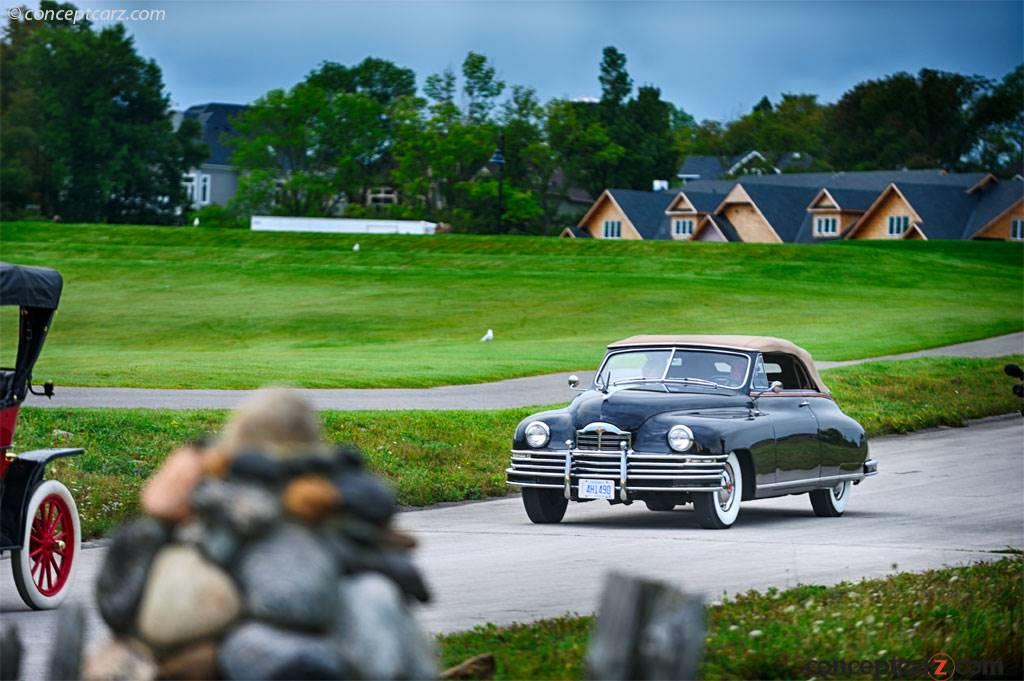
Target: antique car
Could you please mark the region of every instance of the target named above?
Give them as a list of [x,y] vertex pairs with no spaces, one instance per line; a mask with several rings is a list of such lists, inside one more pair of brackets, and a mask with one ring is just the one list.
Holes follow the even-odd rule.
[[735,523],[743,501],[807,493],[816,516],[840,517],[847,506],[852,486],[877,473],[877,462],[869,458],[864,429],[840,410],[822,380],[809,353],[790,342],[769,336],[635,336],[611,344],[589,389],[579,389],[576,376],[569,377],[570,386],[580,393],[567,407],[535,414],[523,420],[515,431],[507,484],[520,488],[527,515],[535,523],[560,523],[569,501],[586,502],[601,498],[615,505],[641,500],[653,511],[668,511],[692,501],[698,524],[707,529],[726,529]]
[[80,522],[76,504],[69,490],[58,481],[44,478],[47,463],[57,458],[82,454],[82,449],[47,449],[16,453],[12,449],[20,406],[30,392],[52,398],[54,385],[48,381],[38,393],[32,386],[32,371],[40,354],[59,302],[63,284],[60,274],[52,269],[18,266],[0,262],[0,306],[18,306],[17,343],[12,342],[15,324],[10,318],[4,317],[0,348],[6,359],[16,352],[13,368],[0,368],[0,552],[12,551],[12,570],[19,596],[33,609],[54,609],[64,600],[70,588],[81,541]]

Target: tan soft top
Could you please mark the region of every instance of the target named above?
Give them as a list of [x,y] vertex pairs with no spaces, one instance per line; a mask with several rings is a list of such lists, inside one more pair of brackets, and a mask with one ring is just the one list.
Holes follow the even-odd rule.
[[809,352],[789,341],[775,337],[732,335],[638,335],[609,344],[608,349],[616,349],[632,347],[667,346],[690,346],[789,354],[794,355],[802,362],[819,391],[825,393],[829,392]]

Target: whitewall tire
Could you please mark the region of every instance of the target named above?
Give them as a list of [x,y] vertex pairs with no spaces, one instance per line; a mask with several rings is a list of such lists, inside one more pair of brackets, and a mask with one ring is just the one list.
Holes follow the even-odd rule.
[[38,485],[33,492],[26,510],[23,530],[23,547],[12,554],[12,566],[16,587],[23,601],[30,607],[38,610],[56,608],[64,601],[72,585],[77,561],[81,547],[81,535],[80,522],[76,504],[69,490],[62,484],[54,480],[46,480]]
[[723,487],[719,492],[693,493],[694,507],[700,526],[706,529],[727,529],[735,523],[740,511],[743,484],[741,467],[735,453],[731,452],[726,460],[723,475]]
[[839,483],[833,487],[828,489],[815,490],[809,493],[812,507],[816,516],[821,517],[838,517],[843,514],[847,506],[852,489],[852,483],[848,480]]

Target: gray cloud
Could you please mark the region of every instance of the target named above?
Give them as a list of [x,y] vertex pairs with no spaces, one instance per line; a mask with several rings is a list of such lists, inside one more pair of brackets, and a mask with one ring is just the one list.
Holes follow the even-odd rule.
[[415,69],[420,83],[427,74],[458,65],[469,49],[487,54],[507,82],[533,85],[543,97],[598,95],[597,69],[602,47],[613,44],[625,53],[635,84],[656,84],[666,97],[700,118],[728,118],[745,111],[763,95],[776,98],[783,92],[813,92],[830,102],[857,81],[903,70],[915,72],[924,66],[998,78],[1024,60],[1024,2],[499,2],[312,2],[178,2],[81,2],[80,7],[165,8],[165,21],[128,23],[141,53],[159,62],[172,99],[179,107],[208,101],[249,102],[271,88],[290,87],[323,60],[354,63],[371,54]]

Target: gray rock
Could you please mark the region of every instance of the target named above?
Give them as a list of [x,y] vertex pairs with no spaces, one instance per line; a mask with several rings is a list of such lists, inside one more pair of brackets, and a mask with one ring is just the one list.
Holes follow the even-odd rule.
[[208,558],[222,566],[230,567],[241,545],[241,539],[225,524],[218,524],[205,527],[198,545]]
[[326,523],[321,529],[319,535],[322,539],[324,547],[333,555],[339,575],[354,572],[353,566],[357,561],[356,556],[365,549],[358,546],[335,527],[326,527]]
[[382,527],[351,514],[343,514],[331,521],[330,528],[340,533],[346,538],[354,543],[372,546],[378,546]]
[[334,455],[322,453],[314,453],[281,462],[286,476],[291,477],[306,475],[316,475],[324,477],[328,477],[335,472],[337,462]]
[[333,554],[313,532],[298,524],[287,522],[279,525],[269,534],[245,546],[240,556],[235,574],[245,594],[247,610],[251,616],[285,626],[303,629],[320,630],[329,629],[337,603],[338,570]]
[[354,572],[377,572],[387,577],[396,583],[405,594],[421,602],[426,603],[430,601],[430,593],[420,573],[406,552],[391,550],[386,551],[364,551],[349,559]]
[[216,565],[205,559],[194,546],[186,545],[171,545],[162,549],[154,560],[139,608],[138,619],[138,632],[144,641],[156,650],[167,650],[197,640],[219,636],[240,615],[241,599],[231,578]]
[[111,639],[90,651],[83,666],[81,678],[85,681],[151,681],[157,677],[157,665],[150,651],[139,641],[132,639]]
[[384,576],[374,573],[368,573],[343,581],[339,587],[339,605],[336,618],[334,637],[338,641],[339,649],[358,678],[371,680],[386,679],[424,679],[437,678],[436,655],[433,640],[425,633],[406,606],[401,593],[395,584]]
[[384,480],[368,472],[352,471],[335,477],[334,482],[341,493],[344,508],[372,523],[384,524],[393,516],[397,508],[395,496],[391,488]]
[[353,677],[332,641],[325,637],[303,634],[257,622],[248,622],[231,632],[222,643],[218,655],[218,665],[225,678],[234,680],[293,679],[337,679]]
[[281,515],[280,502],[276,494],[259,485],[217,480],[207,480],[197,487],[193,495],[193,505],[200,518],[210,527],[226,523],[233,531],[243,538],[248,538],[256,536],[268,529]]
[[69,679],[77,679],[81,678],[82,656],[85,638],[85,612],[80,604],[65,605],[58,615],[56,633],[50,653],[49,678],[55,681],[63,681]]
[[20,670],[23,648],[16,624],[10,623],[4,625],[0,637],[0,679],[7,681],[13,681],[21,678]]
[[136,614],[152,561],[157,552],[169,539],[169,532],[160,522],[148,518],[129,522],[121,526],[113,535],[96,583],[96,597],[101,616],[110,628],[118,635],[132,632]]
[[281,462],[260,452],[243,452],[235,456],[232,460],[229,472],[230,477],[262,483],[268,485],[277,485],[285,478],[285,471]]

